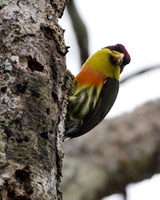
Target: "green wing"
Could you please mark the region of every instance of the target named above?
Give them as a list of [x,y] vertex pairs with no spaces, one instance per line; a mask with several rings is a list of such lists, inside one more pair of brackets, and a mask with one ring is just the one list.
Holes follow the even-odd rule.
[[[77,137],[84,134],[89,131],[102,121],[106,115],[110,110],[116,99],[118,93],[119,87],[119,81],[116,79],[112,78],[108,78],[106,82],[104,84],[100,93],[99,95],[98,93],[99,89],[95,86],[91,91],[91,87],[85,88],[86,91],[82,91],[78,94],[79,96],[74,98],[76,99],[76,100],[69,104],[67,120],[66,121],[66,127],[65,136],[66,138],[71,137],[69,138]],[[91,95],[95,95],[94,96],[98,95],[98,99],[91,97]],[[84,110],[86,114],[85,116],[84,114],[82,119],[81,115]],[[86,106],[86,101],[89,105]],[[89,108],[89,110],[85,110],[85,105],[86,109]],[[93,102],[93,99],[95,99],[95,102]],[[80,104],[77,103],[80,102]]]

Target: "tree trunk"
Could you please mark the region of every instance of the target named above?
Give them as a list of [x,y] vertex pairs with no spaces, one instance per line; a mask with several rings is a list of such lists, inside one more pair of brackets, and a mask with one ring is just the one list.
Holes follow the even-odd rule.
[[58,24],[58,18],[62,16],[67,0],[57,1],[59,0],[28,0],[24,1],[18,0],[10,1],[8,0],[0,2],[0,83],[0,199],[5,200],[24,199],[51,200],[61,199],[61,194],[58,190],[61,174],[61,165],[63,153],[61,149],[64,118],[66,111],[66,101],[67,97],[66,92],[69,86],[66,74],[65,61],[65,55],[67,51],[63,38],[63,31]]

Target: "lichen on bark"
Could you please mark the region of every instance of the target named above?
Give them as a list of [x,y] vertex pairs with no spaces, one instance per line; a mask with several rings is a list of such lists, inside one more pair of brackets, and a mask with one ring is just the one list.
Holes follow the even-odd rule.
[[67,50],[63,37],[63,30],[58,24],[58,17],[62,16],[67,0],[57,1],[32,0],[20,1],[16,0],[6,2],[0,5],[0,47],[0,140],[0,198],[3,199],[47,199],[61,199],[61,194],[58,189],[61,175],[61,165],[63,153],[61,149],[63,127],[63,123],[66,111],[67,93],[69,85],[66,78],[65,57]]

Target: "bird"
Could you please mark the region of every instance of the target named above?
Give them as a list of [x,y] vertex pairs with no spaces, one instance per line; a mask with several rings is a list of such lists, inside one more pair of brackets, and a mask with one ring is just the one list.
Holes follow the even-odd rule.
[[65,125],[64,140],[78,137],[88,132],[101,122],[110,110],[116,100],[119,88],[119,78],[125,66],[131,62],[131,58],[128,52],[125,47],[121,44],[117,44],[103,48],[95,53],[86,60],[81,69],[78,75],[75,77],[69,72],[68,74],[72,80],[71,85],[68,96],[67,115],[66,113]]

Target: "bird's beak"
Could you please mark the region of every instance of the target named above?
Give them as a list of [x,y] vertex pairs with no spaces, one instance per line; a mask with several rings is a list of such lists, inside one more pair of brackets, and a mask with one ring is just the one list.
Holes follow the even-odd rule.
[[117,51],[114,51],[113,49],[111,56],[115,59],[116,63],[116,64],[121,66],[122,62],[123,62],[124,54]]

